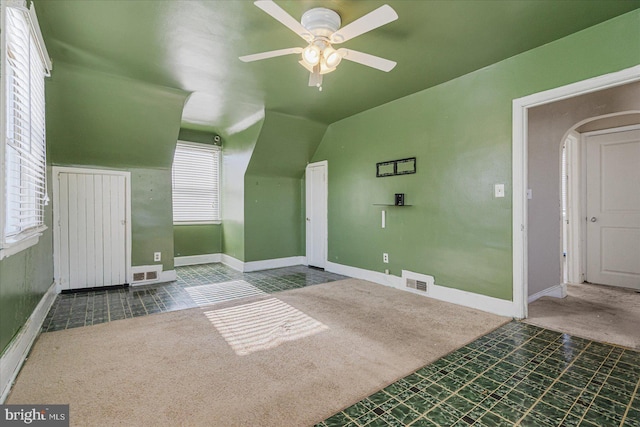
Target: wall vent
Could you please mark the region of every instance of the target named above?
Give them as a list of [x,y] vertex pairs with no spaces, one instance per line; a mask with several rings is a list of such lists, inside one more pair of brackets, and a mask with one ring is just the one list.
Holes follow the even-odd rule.
[[406,288],[425,293],[429,293],[429,287],[434,285],[434,280],[433,276],[430,276],[408,271],[404,270],[402,272],[402,276]]
[[133,279],[132,284],[136,285],[140,284],[144,284],[153,283],[158,281],[162,270],[162,265],[149,265],[147,266],[138,266],[132,267],[133,275]]

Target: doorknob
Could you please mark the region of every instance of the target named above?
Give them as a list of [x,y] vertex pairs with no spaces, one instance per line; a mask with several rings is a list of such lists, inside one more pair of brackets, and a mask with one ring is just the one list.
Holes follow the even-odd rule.
[[595,217],[591,217],[590,221],[595,223],[597,220],[597,218]]
[[310,217],[309,219],[307,216],[306,221],[310,221]]

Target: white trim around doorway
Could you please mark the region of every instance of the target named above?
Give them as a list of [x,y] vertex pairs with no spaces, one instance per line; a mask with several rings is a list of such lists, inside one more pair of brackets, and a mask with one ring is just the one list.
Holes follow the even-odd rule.
[[527,208],[528,164],[527,152],[528,142],[528,109],[534,107],[593,92],[638,81],[640,81],[640,64],[630,68],[541,92],[513,100],[512,107],[513,122],[512,127],[512,161],[513,217],[512,225],[513,229],[513,297],[515,317],[520,318],[526,318],[528,313],[528,284],[527,280],[528,270],[527,238],[528,228]]

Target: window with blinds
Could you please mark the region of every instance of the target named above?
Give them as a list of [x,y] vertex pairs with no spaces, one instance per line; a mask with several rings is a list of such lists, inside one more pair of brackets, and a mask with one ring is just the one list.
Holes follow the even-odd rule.
[[220,169],[220,147],[212,145],[182,142],[178,141],[175,152],[172,170],[173,214],[173,224],[195,224],[210,223],[220,221],[219,173]]
[[4,250],[36,235],[45,228],[43,215],[44,207],[48,201],[46,182],[45,96],[44,87],[44,78],[49,74],[50,64],[37,23],[34,8],[26,9],[23,2],[13,0],[2,9],[5,32],[3,40],[2,75],[4,116],[0,152],[4,172],[0,182],[4,190],[4,208],[0,216],[2,225],[1,240],[2,255],[7,255]]

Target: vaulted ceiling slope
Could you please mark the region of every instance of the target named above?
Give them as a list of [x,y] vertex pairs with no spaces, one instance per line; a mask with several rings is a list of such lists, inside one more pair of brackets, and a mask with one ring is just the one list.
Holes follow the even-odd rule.
[[[307,118],[327,124],[441,83],[597,24],[640,7],[640,0],[584,0],[574,1],[540,0],[431,1],[387,0],[400,16],[398,20],[349,41],[345,47],[394,60],[399,64],[389,74],[344,60],[335,72],[325,75],[323,92],[307,86],[308,72],[299,65],[295,54],[252,63],[241,63],[239,56],[264,51],[299,46],[304,43],[298,36],[253,5],[251,1],[211,0],[178,1],[100,0],[35,0],[41,26],[53,61],[102,72],[191,93],[182,115],[182,126],[226,134],[242,128],[242,124],[266,109]],[[326,7],[337,11],[345,25],[384,4],[385,0],[315,0],[293,1],[276,0],[279,6],[297,19],[311,7]]]

